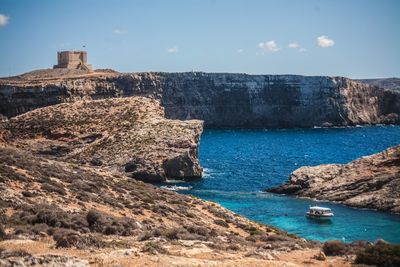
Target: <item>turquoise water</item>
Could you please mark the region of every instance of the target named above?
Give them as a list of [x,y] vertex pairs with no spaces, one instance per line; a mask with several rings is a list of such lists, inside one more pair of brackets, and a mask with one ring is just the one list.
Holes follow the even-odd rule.
[[[376,127],[365,127],[321,129],[267,130],[207,130],[202,134],[200,149],[200,161],[205,170],[205,178],[200,181],[178,185],[192,188],[180,192],[194,195],[201,198],[217,202],[229,209],[251,219],[264,223],[276,226],[303,237],[322,241],[330,239],[339,239],[348,242],[361,239],[373,241],[379,238],[392,242],[400,243],[400,216],[381,212],[349,208],[338,204],[319,202],[286,196],[281,196],[262,192],[263,189],[283,183],[291,172],[302,165],[314,165],[326,163],[345,163],[361,156],[375,153],[400,143],[400,126],[378,126]],[[304,215],[309,206],[316,204],[331,207],[336,214],[332,222],[320,223],[307,219]]]

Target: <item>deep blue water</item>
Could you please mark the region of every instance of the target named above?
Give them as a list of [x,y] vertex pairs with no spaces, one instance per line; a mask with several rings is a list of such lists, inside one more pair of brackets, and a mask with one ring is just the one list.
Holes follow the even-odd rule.
[[[381,212],[350,208],[339,204],[327,203],[267,193],[262,193],[263,189],[285,182],[292,171],[301,166],[331,163],[345,163],[362,156],[379,152],[389,147],[400,143],[400,126],[377,126],[375,127],[365,127],[322,129],[260,130],[206,130],[201,137],[200,152],[200,161],[205,170],[205,176],[203,180],[186,184],[179,184],[183,186],[191,186],[190,190],[180,191],[205,199],[214,201],[231,210],[251,219],[278,227],[303,237],[322,241],[330,239],[339,239],[348,242],[361,239],[373,241],[379,238],[392,242],[400,243],[400,216]],[[331,207],[335,213],[335,217],[328,223],[318,223],[303,216],[309,206],[315,204]]]

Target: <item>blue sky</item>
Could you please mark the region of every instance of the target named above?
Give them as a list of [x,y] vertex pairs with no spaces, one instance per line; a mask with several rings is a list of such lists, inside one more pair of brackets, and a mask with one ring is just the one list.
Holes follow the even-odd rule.
[[66,0],[0,0],[0,76],[13,75],[39,68],[48,68],[56,63],[56,52],[62,50],[80,50],[84,44],[88,53],[88,61],[96,68],[111,68],[122,72],[163,71],[171,72],[180,71],[237,72],[264,74],[336,75],[357,78],[387,77],[400,76],[400,1],[370,0],[278,0],[274,1],[248,0],[138,0],[134,1]]

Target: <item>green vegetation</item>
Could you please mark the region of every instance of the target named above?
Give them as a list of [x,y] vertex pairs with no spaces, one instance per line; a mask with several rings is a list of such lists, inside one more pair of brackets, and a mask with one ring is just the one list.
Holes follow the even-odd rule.
[[362,251],[357,254],[355,262],[359,264],[375,265],[379,267],[395,267],[400,266],[400,245],[396,245],[390,244],[383,242],[378,242],[374,245],[369,247]]

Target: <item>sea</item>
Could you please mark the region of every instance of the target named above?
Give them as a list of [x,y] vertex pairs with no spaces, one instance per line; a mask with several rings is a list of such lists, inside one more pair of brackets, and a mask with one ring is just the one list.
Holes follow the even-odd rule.
[[[350,242],[357,240],[365,240],[374,241],[380,238],[393,243],[400,243],[400,215],[376,211],[347,207],[341,204],[298,198],[291,196],[266,193],[264,189],[284,183],[291,172],[300,167],[334,163],[346,163],[360,157],[379,152],[391,146],[400,144],[400,126],[369,126],[363,127],[298,129],[262,130],[205,130],[201,137],[199,153],[200,162],[204,170],[204,179],[188,183],[180,183],[172,182],[162,186],[174,189],[183,194],[190,194],[203,199],[214,201],[231,210],[252,220],[277,227],[304,238],[322,241],[335,239]],[[331,208],[336,216],[330,220],[322,222],[317,220],[308,219],[304,214],[312,204]]]

